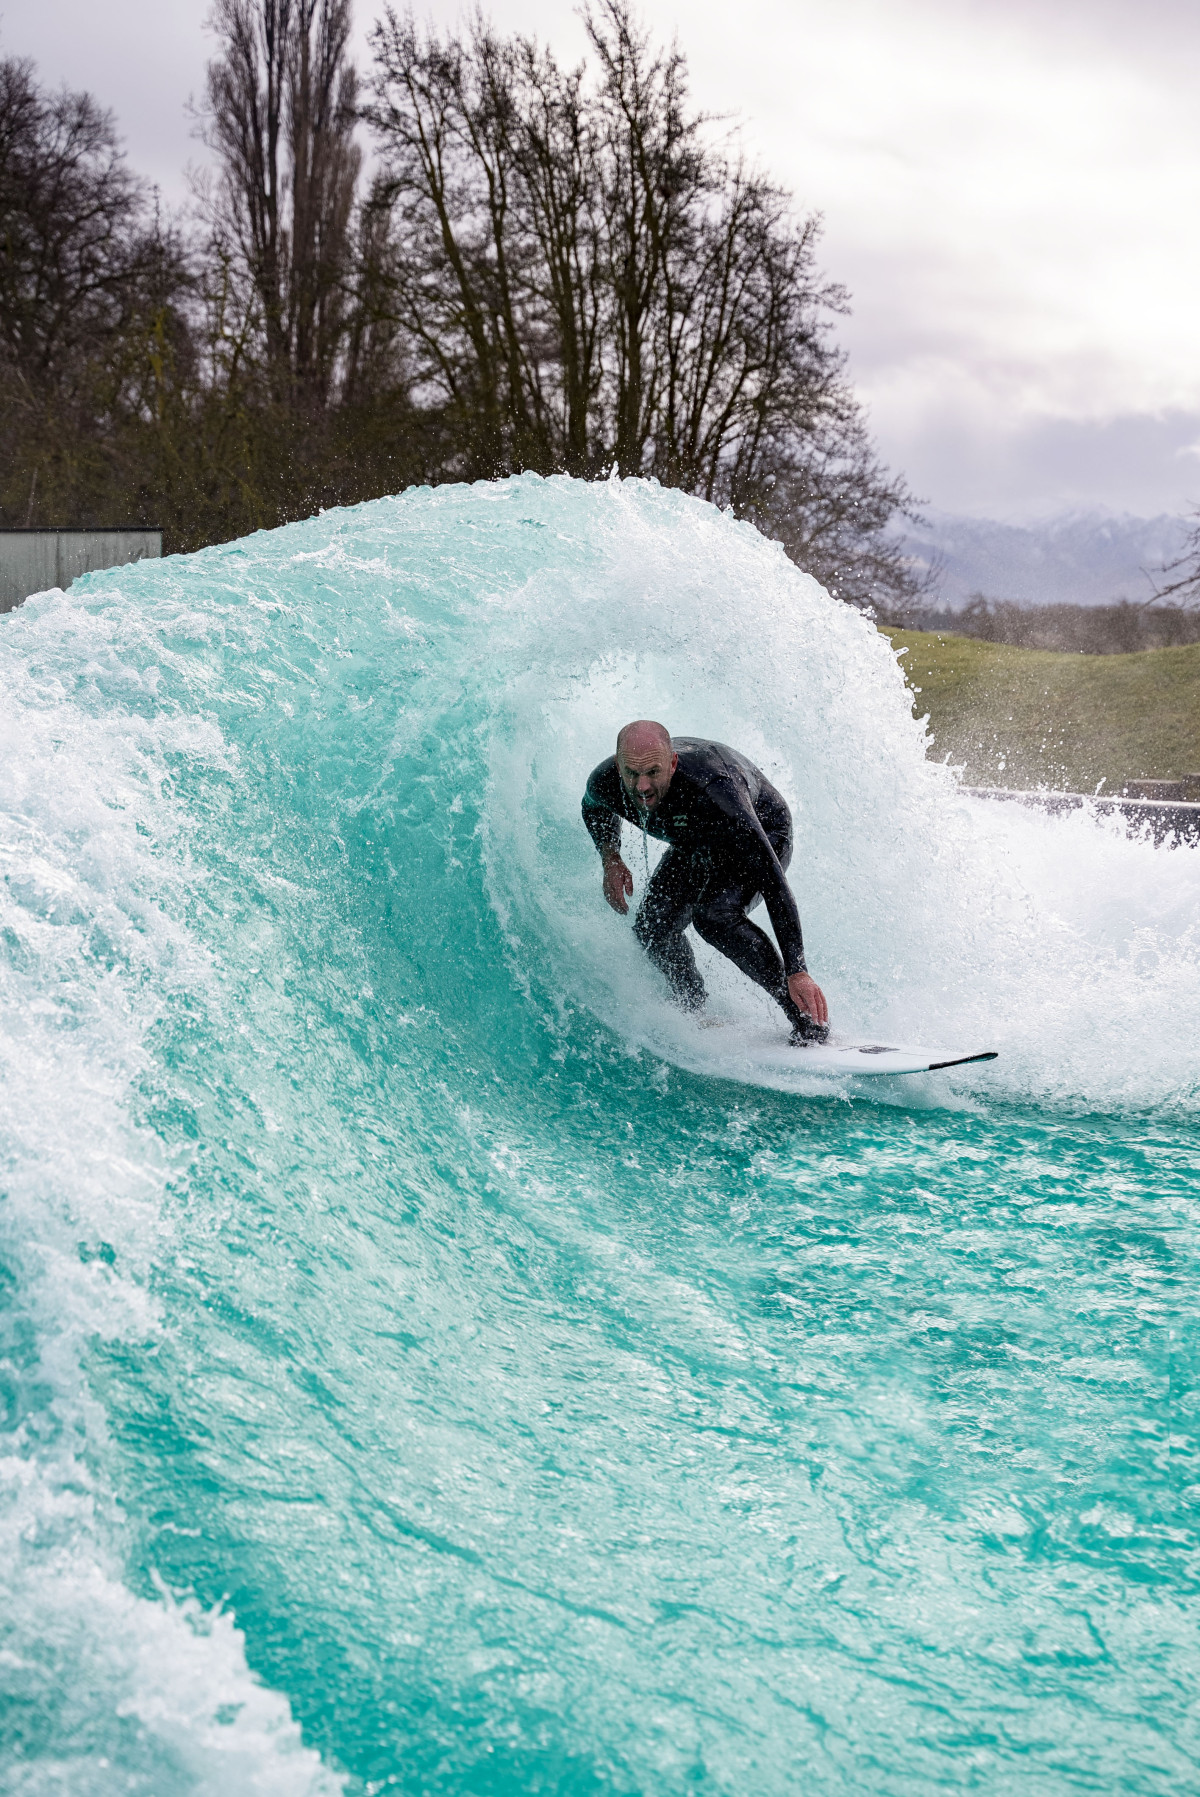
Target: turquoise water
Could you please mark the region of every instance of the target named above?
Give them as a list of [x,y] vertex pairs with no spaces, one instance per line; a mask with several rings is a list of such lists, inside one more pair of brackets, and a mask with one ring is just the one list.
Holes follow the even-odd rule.
[[[0,1412],[0,1786],[16,1794],[677,1793],[1181,1792],[1194,1786],[1197,1749],[1196,1185],[1200,1161],[1200,851],[1156,849],[1083,816],[1055,821],[965,801],[926,749],[887,646],[746,527],[656,487],[533,480],[412,493],[192,556],[94,576],[0,621],[3,1032]],[[846,1033],[999,1047],[1000,1061],[949,1075],[838,1086],[728,1066],[721,1035],[678,1020],[601,896],[578,812],[581,783],[627,714],[734,741],[768,768],[797,809],[796,885],[812,964]],[[766,1001],[708,962],[717,1014],[771,1036]]]

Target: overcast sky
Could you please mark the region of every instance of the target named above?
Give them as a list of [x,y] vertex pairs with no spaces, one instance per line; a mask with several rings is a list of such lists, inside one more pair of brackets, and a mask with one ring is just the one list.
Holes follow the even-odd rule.
[[[644,0],[643,18],[688,53],[696,99],[708,110],[739,118],[746,147],[826,221],[824,267],[851,290],[854,312],[841,331],[880,449],[922,497],[943,509],[1017,519],[1094,504],[1148,515],[1200,503],[1200,5],[1197,0],[742,0],[737,7]],[[183,197],[183,165],[202,159],[185,111],[190,94],[199,97],[212,41],[202,29],[209,0],[11,0],[0,16],[0,50],[33,56],[45,80],[87,87],[116,112],[133,162],[173,199]],[[570,0],[495,0],[488,10],[498,26],[548,37],[566,55],[582,53],[583,37]],[[459,4],[429,0],[417,10],[447,22],[462,16]],[[356,0],[360,38],[377,9],[377,0]]]

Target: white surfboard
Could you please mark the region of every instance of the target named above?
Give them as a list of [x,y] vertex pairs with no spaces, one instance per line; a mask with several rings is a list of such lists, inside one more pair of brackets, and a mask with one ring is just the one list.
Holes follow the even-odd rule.
[[762,1024],[709,1013],[691,1025],[705,1042],[704,1070],[721,1073],[736,1080],[785,1088],[807,1076],[840,1077],[889,1076],[937,1071],[998,1059],[996,1050],[940,1047],[919,1047],[839,1041],[792,1046],[775,1026],[764,1028]]
[[787,1050],[795,1072],[836,1076],[894,1075],[936,1071],[977,1062],[986,1062],[997,1058],[997,1051],[985,1050],[966,1052],[945,1049],[896,1047],[874,1044],[826,1044],[807,1044]]

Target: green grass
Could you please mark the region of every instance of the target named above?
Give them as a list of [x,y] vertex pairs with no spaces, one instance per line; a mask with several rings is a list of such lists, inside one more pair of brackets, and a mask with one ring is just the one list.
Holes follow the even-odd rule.
[[900,652],[918,716],[929,713],[933,757],[964,765],[968,783],[1029,788],[1041,785],[1090,793],[1103,778],[1106,791],[1119,791],[1127,779],[1176,778],[1200,771],[1200,644],[1115,655],[1083,655],[1023,649],[958,636],[888,629],[884,632]]

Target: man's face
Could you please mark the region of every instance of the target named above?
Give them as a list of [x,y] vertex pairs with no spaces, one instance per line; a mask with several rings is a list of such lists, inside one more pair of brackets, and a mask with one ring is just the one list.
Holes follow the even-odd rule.
[[617,757],[618,770],[626,791],[642,811],[651,812],[659,806],[666,794],[679,758],[663,745],[656,745],[639,753],[634,749],[622,750]]

